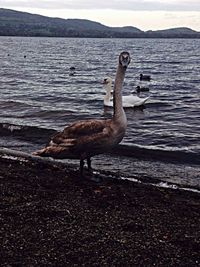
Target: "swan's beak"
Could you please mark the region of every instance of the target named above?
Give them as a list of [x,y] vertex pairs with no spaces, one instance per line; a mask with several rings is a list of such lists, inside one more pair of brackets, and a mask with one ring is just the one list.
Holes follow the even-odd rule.
[[103,84],[108,84],[108,82],[106,78],[105,78],[102,83]]
[[126,69],[127,69],[128,66],[130,62],[130,59],[125,59],[127,60],[123,60],[121,63],[122,67]]

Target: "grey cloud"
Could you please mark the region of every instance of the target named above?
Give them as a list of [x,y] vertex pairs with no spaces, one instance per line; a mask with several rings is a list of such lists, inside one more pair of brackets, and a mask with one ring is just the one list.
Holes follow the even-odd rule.
[[19,7],[27,8],[54,9],[109,9],[118,10],[141,11],[162,11],[160,10],[167,11],[200,11],[200,5],[199,1],[191,0],[184,1],[175,3],[156,1],[136,0],[120,1],[116,0],[108,1],[103,1],[95,0],[97,1],[87,0],[83,1],[69,0],[65,1],[59,0],[55,1],[47,0],[43,1],[31,0],[23,1],[17,0],[19,1],[14,1],[0,0],[0,6],[8,8],[21,8]]

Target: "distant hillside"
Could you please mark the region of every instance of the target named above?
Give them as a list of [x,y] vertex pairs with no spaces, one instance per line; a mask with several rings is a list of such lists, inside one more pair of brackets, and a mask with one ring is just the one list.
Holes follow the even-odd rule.
[[130,26],[120,27],[109,27],[97,22],[92,21],[88,20],[78,19],[70,19],[52,18],[44,16],[38,15],[6,9],[0,8],[0,36],[37,36],[60,37],[90,37],[107,38],[105,37],[114,38],[200,38],[200,33],[192,30],[188,28],[179,28],[166,30],[156,31],[149,31],[145,32],[135,27]]
[[179,38],[184,37],[191,38],[195,38],[195,36],[199,38],[200,36],[200,32],[197,32],[189,28],[184,27],[181,27],[177,28],[163,30],[153,31],[147,31],[146,33],[149,37],[153,36],[155,37],[157,36],[167,38]]

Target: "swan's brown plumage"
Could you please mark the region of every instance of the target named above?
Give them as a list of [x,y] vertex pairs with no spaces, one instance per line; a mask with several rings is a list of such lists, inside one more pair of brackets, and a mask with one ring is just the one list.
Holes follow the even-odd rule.
[[117,144],[123,139],[125,133],[126,127],[126,117],[122,106],[121,95],[121,91],[126,69],[130,61],[129,53],[125,52],[122,52],[119,57],[119,63],[116,76],[114,90],[114,114],[112,119],[96,120],[95,119],[89,120],[78,121],[67,127],[65,127],[63,131],[56,134],[52,137],[50,141],[45,148],[35,152],[32,154],[44,157],[51,157],[59,159],[63,159],[67,158],[74,159],[80,159],[80,168],[82,174],[83,168],[83,160],[87,159],[89,168],[91,167],[90,162],[90,158],[95,155],[103,153],[110,149]]
[[[66,127],[63,131],[56,134],[52,137],[50,142],[47,147],[37,152],[36,151],[37,155],[44,156],[49,156],[54,158],[58,158],[62,159],[66,158],[79,159],[85,159],[97,154],[103,153],[103,151],[108,144],[109,136],[111,136],[113,131],[109,120],[82,120],[84,121],[77,122],[68,127]],[[102,145],[102,140],[106,146],[103,149]]]

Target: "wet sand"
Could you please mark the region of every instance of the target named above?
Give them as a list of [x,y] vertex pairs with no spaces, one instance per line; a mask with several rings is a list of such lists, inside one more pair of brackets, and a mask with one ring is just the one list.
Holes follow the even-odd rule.
[[200,266],[200,197],[198,193],[154,187],[149,185],[111,178],[110,172],[101,172],[97,175],[103,180],[99,183],[79,178],[79,174],[71,165],[55,164],[44,162],[37,163],[30,160],[19,161],[14,158],[0,158],[0,184],[1,188],[0,203],[0,228],[1,266],[112,266]]

